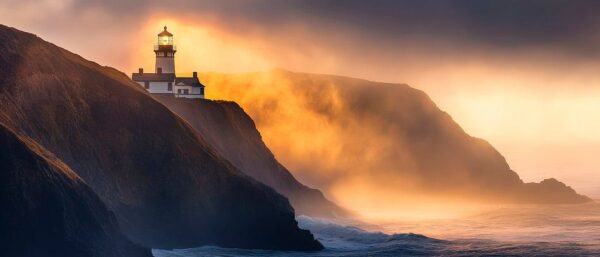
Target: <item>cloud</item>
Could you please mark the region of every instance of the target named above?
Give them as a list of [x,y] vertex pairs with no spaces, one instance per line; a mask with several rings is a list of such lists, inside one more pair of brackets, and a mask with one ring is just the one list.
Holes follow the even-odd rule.
[[[545,1],[482,1],[474,0],[436,1],[401,1],[381,0],[369,1],[347,0],[342,1],[326,0],[321,1],[299,0],[196,1],[186,0],[160,1],[115,1],[86,1],[64,0],[51,1],[15,0],[1,0],[0,13],[7,24],[39,34],[45,38],[94,60],[123,69],[135,69],[128,61],[128,51],[142,43],[131,40],[140,38],[140,31],[148,32],[144,26],[160,20],[185,21],[187,26],[216,31],[230,40],[244,42],[248,50],[267,57],[271,65],[296,70],[343,74],[388,81],[398,82],[412,72],[444,66],[503,56],[530,58],[550,53],[561,61],[597,60],[600,52],[600,17],[595,14],[600,8],[600,1],[573,1],[555,0]],[[436,62],[431,62],[431,56],[435,56]],[[108,49],[107,44],[117,45]]]
[[[229,29],[242,34],[246,28],[257,28],[276,34],[285,33],[285,29],[290,25],[301,23],[315,32],[326,30],[342,30],[348,32],[372,43],[384,41],[391,45],[408,43],[414,43],[415,40],[436,38],[443,39],[447,47],[459,47],[466,42],[470,45],[482,44],[497,47],[509,48],[545,45],[557,45],[567,50],[576,52],[597,49],[600,18],[596,15],[600,7],[600,3],[596,1],[569,1],[561,0],[539,1],[481,1],[475,0],[441,1],[407,1],[379,0],[371,1],[349,0],[342,1],[326,0],[321,1],[295,0],[268,1],[264,0],[236,1],[142,1],[82,1],[76,2],[72,11],[76,12],[90,8],[101,8],[110,13],[136,19],[151,11],[159,12],[167,16],[194,16],[201,18],[217,19]],[[327,34],[314,34],[322,39]],[[123,15],[133,13],[137,15]]]

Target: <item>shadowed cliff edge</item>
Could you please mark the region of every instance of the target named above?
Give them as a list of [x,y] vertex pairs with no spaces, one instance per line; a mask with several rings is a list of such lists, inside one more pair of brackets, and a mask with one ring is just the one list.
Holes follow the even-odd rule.
[[0,25],[0,89],[0,121],[10,129],[29,137],[42,146],[71,168],[100,198],[115,215],[124,234],[136,243],[153,248],[185,248],[208,244],[230,247],[293,250],[321,250],[322,246],[309,231],[298,228],[294,213],[286,198],[241,172],[222,157],[194,132],[193,128],[151,97],[125,75],[113,69],[100,66],[44,41],[33,35]]
[[288,198],[298,214],[314,216],[331,217],[347,216],[349,213],[326,199],[320,191],[306,186],[297,181],[287,169],[277,161],[271,152],[264,143],[260,134],[251,118],[234,102],[195,99],[175,98],[171,96],[153,95],[159,101],[186,120],[206,141],[224,157],[240,170],[261,182],[273,188]]

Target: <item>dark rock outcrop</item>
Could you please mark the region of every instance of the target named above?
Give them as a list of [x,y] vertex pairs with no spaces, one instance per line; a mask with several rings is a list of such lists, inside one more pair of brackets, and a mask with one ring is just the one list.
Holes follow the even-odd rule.
[[0,207],[0,245],[2,256],[13,257],[35,257],[39,256],[58,257],[152,257],[150,249],[143,248],[130,242],[120,231],[116,219],[91,189],[66,165],[30,139],[23,136],[18,136],[0,123]]
[[571,188],[555,180],[547,180],[540,183],[523,183],[516,172],[512,171],[504,157],[486,141],[469,135],[446,113],[439,109],[425,93],[404,84],[381,83],[339,76],[289,72],[282,70],[241,74],[202,74],[203,81],[215,98],[235,101],[253,118],[271,150],[277,155],[279,160],[309,184],[330,192],[334,184],[338,189],[347,181],[359,181],[363,184],[370,183],[378,190],[386,186],[388,193],[394,192],[403,197],[415,193],[418,197],[425,196],[475,200],[487,202],[528,203],[577,203],[589,201],[587,197],[578,194]]
[[29,34],[0,25],[0,120],[10,128],[33,139],[65,163],[86,182],[116,216],[123,232],[133,241],[152,248],[182,248],[211,244],[229,247],[298,250],[319,250],[323,247],[309,232],[298,228],[293,209],[285,198],[270,188],[242,173],[220,156],[181,119],[155,100],[124,74],[110,68],[102,67]]
[[278,162],[262,140],[261,136],[251,118],[235,102],[204,100],[206,99],[194,99],[174,98],[170,96],[162,96],[156,95],[152,96],[179,115],[198,131],[200,137],[201,136],[225,158],[240,170],[261,182],[270,186],[288,198],[298,214],[331,217],[348,215],[348,212],[328,201],[320,191],[308,187],[297,181],[289,171]]

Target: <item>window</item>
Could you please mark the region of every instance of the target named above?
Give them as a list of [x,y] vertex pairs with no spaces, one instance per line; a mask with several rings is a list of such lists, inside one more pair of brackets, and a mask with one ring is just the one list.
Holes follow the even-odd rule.
[[184,89],[184,94],[189,94],[189,89]]
[[168,91],[172,91],[173,85],[172,81],[171,83],[170,81],[168,84],[168,90],[167,88]]
[[149,81],[145,81],[144,84],[145,89],[149,89],[150,87],[150,82]]

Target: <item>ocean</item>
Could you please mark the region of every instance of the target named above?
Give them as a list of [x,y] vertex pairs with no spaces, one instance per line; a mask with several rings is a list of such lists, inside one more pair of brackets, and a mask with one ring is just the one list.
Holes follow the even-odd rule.
[[302,216],[297,217],[300,227],[311,230],[318,240],[325,246],[325,250],[314,253],[259,250],[236,249],[207,246],[189,249],[163,250],[153,250],[153,254],[158,257],[243,256],[307,256],[330,257],[359,256],[600,256],[600,203],[576,205],[530,206],[514,206],[495,209],[460,219],[392,222],[367,225],[363,223],[344,220],[321,219]]

